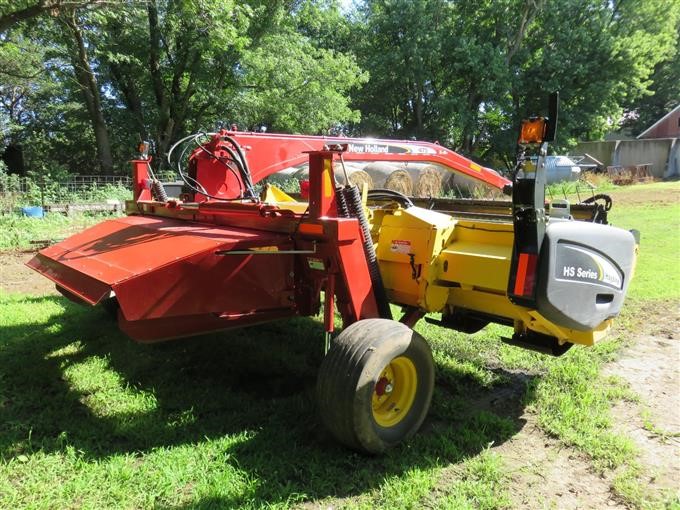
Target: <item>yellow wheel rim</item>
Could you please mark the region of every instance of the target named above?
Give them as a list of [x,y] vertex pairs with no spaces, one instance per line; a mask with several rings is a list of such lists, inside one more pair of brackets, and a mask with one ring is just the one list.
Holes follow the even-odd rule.
[[377,424],[382,427],[391,427],[402,421],[412,407],[415,397],[417,386],[417,374],[415,366],[410,359],[401,356],[392,360],[382,371],[376,382],[372,398],[372,408],[373,416]]

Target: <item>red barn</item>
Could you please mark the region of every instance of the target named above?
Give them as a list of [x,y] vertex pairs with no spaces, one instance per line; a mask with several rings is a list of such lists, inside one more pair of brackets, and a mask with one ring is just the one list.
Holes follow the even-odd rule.
[[680,104],[636,137],[638,139],[676,138],[680,136]]

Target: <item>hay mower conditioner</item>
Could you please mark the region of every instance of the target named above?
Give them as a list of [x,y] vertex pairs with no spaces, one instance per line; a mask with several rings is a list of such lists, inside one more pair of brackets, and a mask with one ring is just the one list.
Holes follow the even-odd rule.
[[[574,344],[591,345],[604,335],[619,312],[633,271],[637,241],[630,232],[592,221],[576,221],[571,217],[600,218],[597,204],[555,208],[548,215],[544,201],[544,142],[525,139],[523,147],[541,150],[537,164],[521,155],[513,183],[439,145],[419,142],[297,136],[222,131],[211,136],[185,139],[188,164],[183,170],[186,186],[181,198],[168,198],[152,171],[146,154],[133,162],[134,198],[126,204],[127,216],[106,221],[41,251],[27,264],[55,282],[59,291],[79,303],[115,305],[119,328],[138,342],[153,342],[296,316],[313,316],[323,310],[327,352],[320,369],[317,389],[322,420],[338,440],[356,450],[378,453],[415,433],[425,418],[433,394],[434,368],[430,347],[412,328],[425,314],[441,314],[440,326],[471,333],[492,322],[514,327],[510,343],[558,355]],[[506,191],[512,187],[513,202],[432,201],[441,212],[415,206],[409,198],[388,190],[363,191],[335,183],[346,162],[381,160],[407,165],[433,163]],[[267,183],[260,196],[254,187],[273,172],[307,162],[309,166],[309,199],[299,202]],[[344,330],[333,338],[335,309],[341,314]],[[401,306],[401,317],[393,320],[390,303]]]

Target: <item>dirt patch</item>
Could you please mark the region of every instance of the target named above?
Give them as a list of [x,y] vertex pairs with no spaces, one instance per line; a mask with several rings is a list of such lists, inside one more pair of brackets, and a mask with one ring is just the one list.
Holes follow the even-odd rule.
[[632,185],[622,190],[610,191],[604,193],[612,197],[615,208],[623,206],[638,205],[658,206],[676,204],[680,202],[680,187],[671,189],[663,188],[655,188],[649,189],[643,186]]
[[638,447],[643,470],[652,489],[666,489],[677,490],[680,485],[680,341],[677,336],[680,330],[680,303],[665,302],[657,314],[647,318],[643,326],[643,334],[633,340],[630,346],[623,350],[619,359],[605,367],[602,374],[621,378],[639,397],[639,402],[621,402],[611,410],[615,421],[615,430],[630,437]]
[[[680,366],[680,304],[674,300],[656,303],[653,310],[640,311],[641,322],[637,329],[641,331],[621,353],[618,359],[604,367],[603,375],[620,377],[639,397],[639,402],[619,402],[612,409],[615,432],[630,438],[638,446],[642,488],[649,497],[656,499],[671,491],[677,491],[680,485]],[[510,472],[513,508],[625,508],[612,491],[610,474],[605,478],[597,473],[587,457],[546,436],[535,424],[535,417],[526,413],[522,418],[528,421],[519,434],[493,450],[502,456]]]
[[548,437],[537,427],[534,416],[528,414],[522,417],[528,421],[525,427],[509,441],[492,450],[502,456],[510,477],[510,493],[513,509],[557,508],[562,509],[604,508],[626,509],[612,494],[609,481],[596,473],[587,457],[570,448],[562,446],[559,442]]
[[[574,509],[627,508],[611,488],[611,476],[604,477],[595,470],[588,456],[549,437],[538,427],[536,415],[527,410],[523,400],[527,385],[537,374],[515,371],[502,371],[507,382],[492,391],[478,397],[470,394],[470,400],[474,402],[470,409],[476,413],[482,410],[510,418],[516,421],[520,430],[508,440],[492,447],[491,451],[502,458],[504,472],[509,478],[506,483],[511,501],[510,508],[530,510],[538,508]],[[443,468],[438,485],[439,489],[445,487],[464,477],[458,464]]]
[[8,293],[19,293],[35,295],[57,294],[54,283],[25,265],[35,254],[34,253],[8,252],[0,254],[0,291]]
[[[680,340],[680,302],[676,299],[667,299],[663,300],[656,300],[651,304],[642,304],[631,302],[631,308],[635,310],[635,315],[632,317],[634,321],[634,330],[640,332],[642,337],[646,335],[672,340]],[[625,331],[619,329],[619,333],[625,334]]]

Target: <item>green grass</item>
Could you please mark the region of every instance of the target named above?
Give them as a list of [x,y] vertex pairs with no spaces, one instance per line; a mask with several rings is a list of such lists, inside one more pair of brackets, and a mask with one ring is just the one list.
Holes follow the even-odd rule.
[[113,216],[109,214],[76,214],[69,217],[59,213],[48,213],[42,218],[33,218],[16,215],[0,215],[0,251],[29,249],[35,247],[34,242],[60,240],[87,227]]
[[[629,505],[639,508],[663,508],[673,500],[649,493],[643,482],[644,474],[637,460],[638,453],[631,439],[612,431],[611,405],[619,400],[634,400],[638,397],[618,381],[604,378],[599,372],[604,363],[612,360],[621,346],[630,341],[633,328],[640,320],[636,312],[640,308],[654,309],[656,301],[680,299],[680,203],[676,200],[669,203],[636,205],[613,209],[609,220],[621,228],[640,230],[642,238],[635,276],[631,284],[627,303],[619,323],[619,332],[612,338],[590,349],[573,349],[562,358],[550,361],[546,374],[535,381],[527,395],[527,402],[537,413],[542,428],[568,445],[579,449],[591,457],[596,468],[601,471],[617,470],[612,489]],[[621,194],[655,190],[680,190],[680,183],[656,183],[648,185],[626,188]]]
[[[560,358],[551,358],[503,344],[498,337],[511,333],[506,327],[490,326],[473,336],[458,333],[421,321],[417,328],[431,343],[437,364],[437,383],[430,416],[418,435],[379,458],[357,455],[336,444],[323,428],[315,410],[314,382],[322,354],[322,327],[316,319],[300,319],[155,345],[137,345],[121,335],[100,309],[81,308],[57,296],[36,297],[0,294],[0,508],[288,508],[311,502],[323,508],[511,508],[509,467],[494,448],[515,436],[523,425],[522,415],[528,408],[546,433],[587,454],[601,473],[617,473],[613,489],[633,507],[661,505],[645,491],[632,442],[613,432],[609,408],[616,400],[634,400],[636,396],[618,380],[601,376],[600,369],[629,339],[630,329],[620,329],[616,338],[589,349],[576,347]],[[634,306],[653,305],[655,299],[677,299],[676,277],[669,277],[668,263],[678,242],[678,221],[673,204],[648,210],[640,206],[612,211],[612,220],[620,226],[642,230],[643,238],[638,274],[642,279],[631,288]],[[633,310],[629,308],[624,325],[635,325]]]
[[[473,377],[455,368],[441,370],[451,387],[439,388],[428,430],[382,457],[364,457],[341,448],[328,436],[316,416],[313,387],[322,347],[321,323],[310,319],[301,319],[224,334],[149,346],[135,344],[122,336],[101,310],[78,307],[59,297],[24,297],[0,294],[0,478],[0,505],[4,508],[41,507],[148,507],[283,508],[309,500],[341,501],[344,506],[363,508],[416,508],[430,500],[434,489],[441,490],[441,501],[466,501],[469,507],[501,508],[503,497],[495,504],[489,494],[503,494],[498,458],[483,454],[490,443],[499,444],[516,433],[517,426],[511,418],[479,410],[462,414],[448,403],[454,386],[471,395],[484,395],[488,390]],[[463,474],[443,487],[439,478],[444,466],[459,465]],[[455,396],[460,406],[470,410],[474,403],[466,397]]]
[[612,221],[616,226],[629,229],[635,228],[641,232],[640,251],[634,278],[631,284],[629,296],[636,300],[680,299],[680,200],[676,203],[659,207],[652,204],[621,210],[613,210]]

